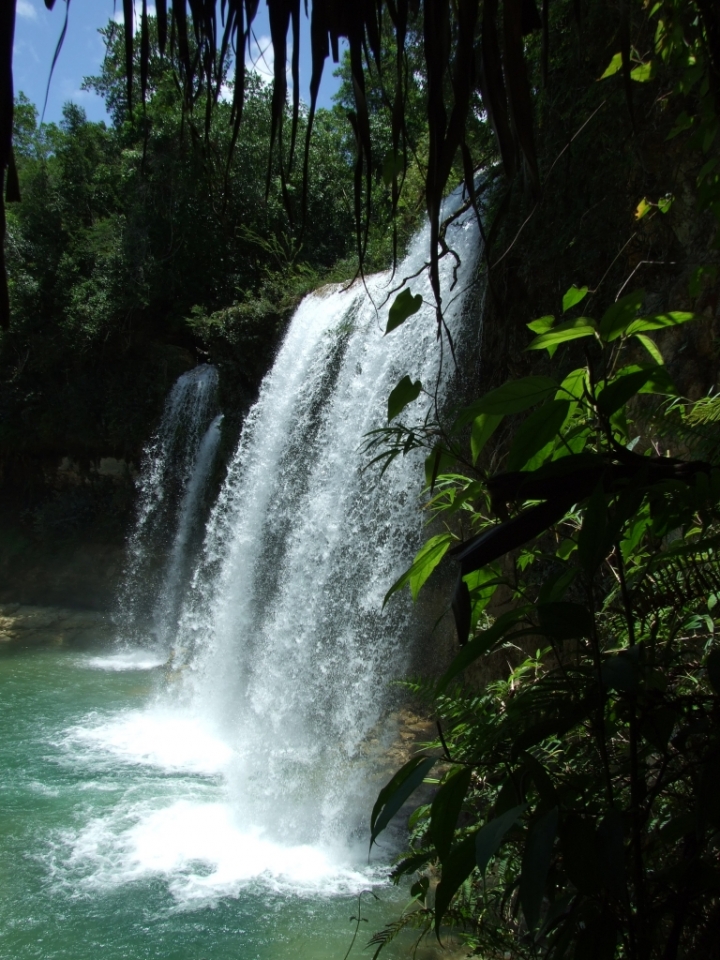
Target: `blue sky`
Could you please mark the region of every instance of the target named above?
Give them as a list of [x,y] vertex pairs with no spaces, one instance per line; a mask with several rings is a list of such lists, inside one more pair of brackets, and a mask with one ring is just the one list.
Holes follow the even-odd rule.
[[[81,106],[91,120],[108,120],[102,99],[90,92],[81,90],[82,78],[98,72],[104,55],[104,46],[98,30],[112,18],[121,19],[121,3],[113,4],[113,0],[72,0],[69,9],[68,31],[52,77],[45,114],[45,121],[59,121],[64,102],[71,101]],[[20,90],[42,110],[52,60],[65,17],[65,2],[58,0],[52,12],[46,9],[43,0],[17,0],[17,12],[14,54],[14,83],[16,95]],[[272,69],[271,55],[258,56],[267,47],[269,31],[266,5],[262,2],[253,27],[260,47],[255,46],[252,53],[259,72],[269,75]],[[302,13],[300,97],[309,100],[310,61],[309,23]],[[327,60],[319,97],[319,106],[332,106],[332,93],[337,89],[338,81],[332,76],[333,64]]]

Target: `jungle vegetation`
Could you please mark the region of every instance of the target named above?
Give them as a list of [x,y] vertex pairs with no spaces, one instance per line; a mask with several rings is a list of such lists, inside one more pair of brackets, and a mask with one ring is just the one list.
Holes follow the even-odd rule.
[[[457,586],[449,603],[460,650],[439,681],[410,684],[438,719],[438,738],[403,767],[381,793],[371,817],[373,839],[434,774],[436,798],[412,812],[410,845],[393,874],[412,877],[412,903],[403,916],[373,939],[378,952],[404,925],[443,939],[451,924],[478,956],[660,960],[715,955],[720,927],[719,677],[713,613],[720,590],[718,507],[720,503],[716,385],[720,190],[720,10],[707,0],[602,3],[597,0],[477,0],[312,4],[314,82],[340,36],[350,43],[338,110],[331,115],[287,101],[285,58],[289,33],[298,52],[300,3],[270,0],[276,83],[269,91],[240,69],[230,104],[220,98],[228,46],[246,49],[257,2],[159,6],[156,26],[143,6],[140,31],[115,35],[104,75],[91,81],[113,102],[113,130],[101,130],[70,110],[61,128],[39,132],[29,104],[18,104],[15,147],[23,204],[11,207],[8,251],[14,316],[2,344],[32,342],[35,284],[59,318],[30,358],[59,343],[54,373],[72,395],[89,358],[137,348],[139,369],[158,348],[168,366],[181,349],[202,349],[236,368],[228,383],[249,383],[254,335],[259,348],[272,339],[267,321],[288,285],[297,292],[353,262],[369,268],[390,262],[424,206],[433,227],[429,270],[444,253],[440,198],[461,177],[482,225],[487,292],[483,313],[483,354],[465,407],[417,424],[411,404],[425,386],[402,379],[391,398],[388,424],[368,438],[368,462],[386,471],[408,448],[425,447],[430,538],[392,592],[408,586],[415,597],[434,570],[454,565]],[[63,231],[42,232],[60,202],[46,184],[62,182],[102,213],[74,226],[71,244],[54,246]],[[45,238],[52,270],[22,273],[22,239]],[[217,255],[205,261],[190,236],[200,219]],[[413,323],[412,287],[400,293],[395,318]],[[16,350],[11,384],[24,384],[24,353]],[[92,187],[80,179],[82,142]],[[180,291],[168,273],[187,268]],[[37,188],[36,228],[22,232],[32,213]],[[314,154],[315,135],[333,148]],[[90,382],[88,397],[102,396],[101,385]],[[91,294],[102,309],[86,311]]]

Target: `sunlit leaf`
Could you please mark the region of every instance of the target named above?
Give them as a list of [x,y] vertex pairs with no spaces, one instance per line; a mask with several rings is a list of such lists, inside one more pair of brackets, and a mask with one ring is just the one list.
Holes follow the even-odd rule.
[[569,341],[595,335],[596,329],[594,322],[590,318],[580,317],[566,321],[539,335],[528,345],[527,350],[548,349]]
[[622,53],[616,53],[612,58],[608,66],[599,79],[605,79],[619,72],[622,68]]
[[664,364],[664,360],[660,351],[656,344],[650,338],[643,334],[635,334],[635,338],[642,344],[653,359],[657,364],[662,365]]
[[647,82],[654,78],[656,71],[656,65],[655,61],[651,60],[637,66],[631,71],[630,75],[633,80],[637,82]]
[[453,542],[452,534],[444,533],[430,538],[417,553],[412,565],[392,586],[388,591],[384,599],[383,606],[387,603],[390,597],[409,583],[413,599],[415,600],[422,586],[440,562]]
[[584,299],[588,291],[588,286],[579,287],[573,285],[565,294],[562,302],[563,308],[563,312],[566,312]]
[[634,215],[636,220],[640,220],[652,210],[653,206],[646,198],[641,199],[636,208]]
[[628,336],[632,336],[638,333],[643,332],[668,328],[677,326],[691,321],[704,319],[701,315],[690,312],[671,311],[667,313],[646,317],[636,319],[627,327],[626,332]]

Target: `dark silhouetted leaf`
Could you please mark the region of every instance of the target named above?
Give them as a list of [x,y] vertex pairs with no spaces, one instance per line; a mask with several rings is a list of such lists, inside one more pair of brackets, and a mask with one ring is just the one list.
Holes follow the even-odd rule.
[[407,405],[417,399],[422,390],[422,383],[419,381],[413,381],[406,374],[392,391],[388,399],[388,423],[398,416]]
[[711,685],[716,694],[720,695],[720,650],[713,650],[708,656],[706,662],[706,668]]
[[491,627],[479,634],[461,650],[448,669],[439,680],[436,687],[436,695],[443,693],[451,681],[468,666],[493,648],[515,624],[526,616],[527,610],[523,608],[516,608],[500,616]]
[[411,316],[418,312],[422,304],[422,298],[420,294],[413,296],[410,290],[406,288],[396,297],[389,310],[388,316],[388,320],[385,333],[387,334],[401,325]]
[[475,848],[476,862],[480,872],[484,875],[488,864],[499,848],[506,834],[528,808],[528,803],[523,803],[513,807],[501,815],[496,817],[480,829],[475,836]]
[[420,755],[407,762],[393,777],[380,792],[372,811],[371,818],[371,835],[370,846],[374,843],[377,837],[384,829],[414,791],[423,781],[437,760]]
[[507,460],[507,470],[516,471],[523,467],[540,451],[558,435],[570,411],[570,400],[555,399],[547,402],[527,418],[516,431]]
[[626,332],[636,317],[646,296],[644,290],[637,290],[621,298],[606,311],[599,324],[599,332],[602,339],[607,342],[611,342]]
[[519,891],[520,901],[527,925],[530,931],[534,931],[538,925],[547,876],[552,858],[553,848],[558,826],[558,808],[553,808],[537,820],[529,830],[522,859],[522,870]]
[[436,890],[435,903],[435,930],[438,937],[441,923],[453,897],[475,867],[475,836],[470,836],[454,847],[444,861],[442,865],[442,878]]
[[516,380],[512,380],[492,391],[473,405],[477,414],[483,413],[498,415],[520,413],[545,400],[549,395],[557,390],[558,384],[550,378],[541,376],[530,376]]
[[440,858],[443,862],[450,852],[459,814],[471,781],[472,771],[470,767],[464,767],[454,774],[441,786],[432,802],[430,824],[430,836]]

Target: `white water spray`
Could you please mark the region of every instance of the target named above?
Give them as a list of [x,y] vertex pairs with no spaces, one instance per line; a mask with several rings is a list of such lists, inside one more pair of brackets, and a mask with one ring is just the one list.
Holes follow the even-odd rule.
[[166,650],[176,631],[181,589],[191,570],[193,557],[192,545],[202,536],[203,498],[219,442],[221,417],[216,415],[218,375],[214,367],[204,364],[190,370],[178,379],[168,396],[159,427],[144,451],[138,483],[138,504],[136,522],[128,542],[128,560],[120,594],[116,619],[120,637],[131,642],[147,642],[148,634],[155,645]]
[[[422,232],[395,276],[380,274],[346,288],[327,288],[305,298],[294,316],[278,356],[247,418],[221,494],[209,520],[202,559],[180,621],[175,660],[189,665],[184,685],[189,710],[231,747],[233,757],[228,773],[233,805],[242,822],[276,841],[336,847],[367,822],[370,799],[368,750],[391,700],[389,686],[408,666],[417,631],[407,597],[396,598],[383,610],[384,594],[410,561],[421,541],[423,521],[418,501],[422,454],[398,457],[381,479],[362,451],[363,436],[387,422],[387,397],[404,375],[421,380],[427,392],[413,404],[413,420],[430,411],[433,392],[441,406],[452,371],[447,342],[442,355],[425,258],[428,230]],[[475,275],[478,242],[475,223],[466,215],[448,227],[447,242],[457,256],[446,254],[441,263],[444,317],[451,337],[461,344],[468,289]],[[383,333],[400,278],[424,300],[420,312],[386,337]]]

